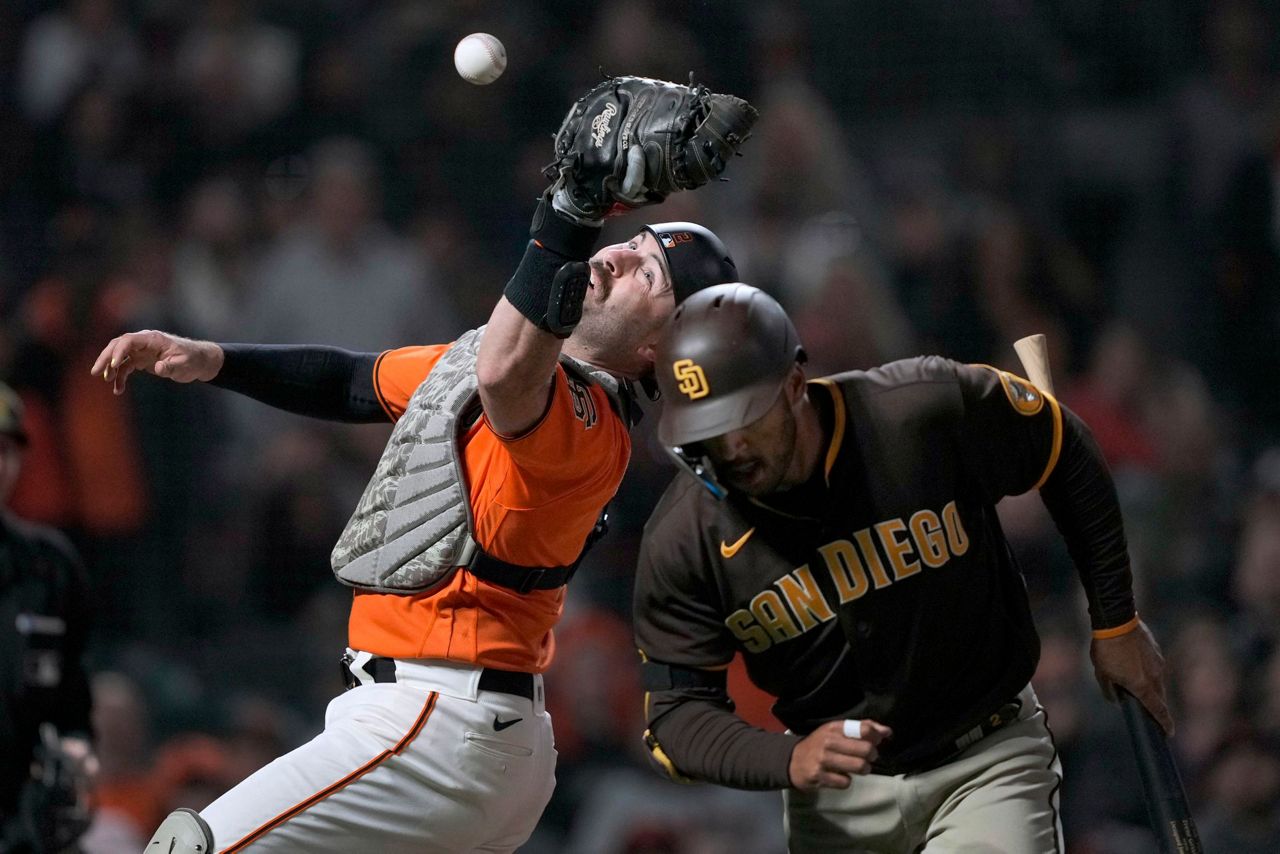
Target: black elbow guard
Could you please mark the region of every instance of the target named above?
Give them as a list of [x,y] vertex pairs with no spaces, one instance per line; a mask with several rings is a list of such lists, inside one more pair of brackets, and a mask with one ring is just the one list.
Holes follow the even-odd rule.
[[669,691],[673,690],[682,691],[705,689],[715,694],[724,694],[727,698],[727,669],[713,670],[666,664],[658,661],[647,660],[642,665],[641,675],[644,689],[648,692]]
[[519,267],[504,289],[504,296],[522,315],[539,328],[559,338],[567,338],[581,319],[583,306],[590,280],[589,266],[581,261],[564,262],[563,258],[541,246],[537,241],[530,241]]

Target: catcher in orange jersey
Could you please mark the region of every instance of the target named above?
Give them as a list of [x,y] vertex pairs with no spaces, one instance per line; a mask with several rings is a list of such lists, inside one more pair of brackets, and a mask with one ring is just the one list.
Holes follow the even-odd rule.
[[550,186],[538,206],[525,255],[486,325],[445,344],[361,355],[323,348],[217,345],[145,330],[110,341],[91,369],[121,391],[133,370],[182,382],[207,381],[297,413],[349,421],[393,420],[396,425],[376,471],[332,554],[333,571],[354,593],[344,668],[348,690],[330,703],[321,735],[257,772],[202,811],[177,810],[162,823],[148,849],[187,854],[243,851],[511,852],[529,837],[553,790],[555,753],[541,676],[553,656],[553,627],[563,608],[566,585],[629,461],[633,382],[650,376],[655,343],[678,298],[705,285],[737,279],[734,264],[715,235],[689,222],[646,226],[631,240],[591,253],[605,215],[699,186],[718,173],[746,135],[756,113],[742,101],[696,88],[637,78],[617,78],[603,83],[572,107],[558,136]]

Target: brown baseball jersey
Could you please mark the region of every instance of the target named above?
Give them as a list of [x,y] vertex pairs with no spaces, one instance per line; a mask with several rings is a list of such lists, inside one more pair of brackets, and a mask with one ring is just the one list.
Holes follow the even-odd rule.
[[[720,501],[691,477],[676,477],[648,524],[636,582],[635,631],[645,660],[692,674],[724,668],[740,650],[752,681],[778,698],[774,712],[794,733],[805,734],[827,719],[871,718],[891,726],[896,735],[881,745],[877,770],[896,773],[938,753],[1030,682],[1040,651],[1021,574],[1000,528],[995,502],[1040,486],[1053,473],[1063,443],[1063,412],[1056,400],[1021,378],[990,367],[925,357],[812,381],[808,393],[823,419],[830,440],[813,479],[794,490],[756,501],[733,493]],[[1099,578],[1087,584],[1095,627],[1116,626],[1134,617],[1126,564],[1122,584]],[[650,727],[684,699],[708,699],[705,691],[676,678],[649,697]]]

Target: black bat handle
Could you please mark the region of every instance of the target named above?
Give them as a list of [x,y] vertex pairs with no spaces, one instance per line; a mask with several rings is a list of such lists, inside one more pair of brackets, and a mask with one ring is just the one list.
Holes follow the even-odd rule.
[[1146,803],[1151,824],[1159,843],[1162,854],[1203,854],[1203,848],[1186,797],[1175,761],[1162,728],[1133,695],[1117,687],[1120,702],[1133,745],[1142,782],[1146,795]]

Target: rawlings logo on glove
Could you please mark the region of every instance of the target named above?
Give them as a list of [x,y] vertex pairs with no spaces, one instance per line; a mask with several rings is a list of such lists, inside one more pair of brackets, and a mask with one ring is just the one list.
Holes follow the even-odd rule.
[[700,187],[722,173],[730,157],[738,153],[759,113],[746,102],[733,96],[713,93],[704,86],[685,85],[639,77],[615,77],[601,83],[573,104],[555,137],[555,161],[543,171],[552,184],[548,189],[554,209],[578,223],[596,225],[611,213],[662,201],[672,192]]
[[602,113],[592,120],[592,135],[591,133],[593,147],[599,148],[603,145],[604,139],[609,131],[609,121],[617,112],[617,106],[611,103],[606,105]]

